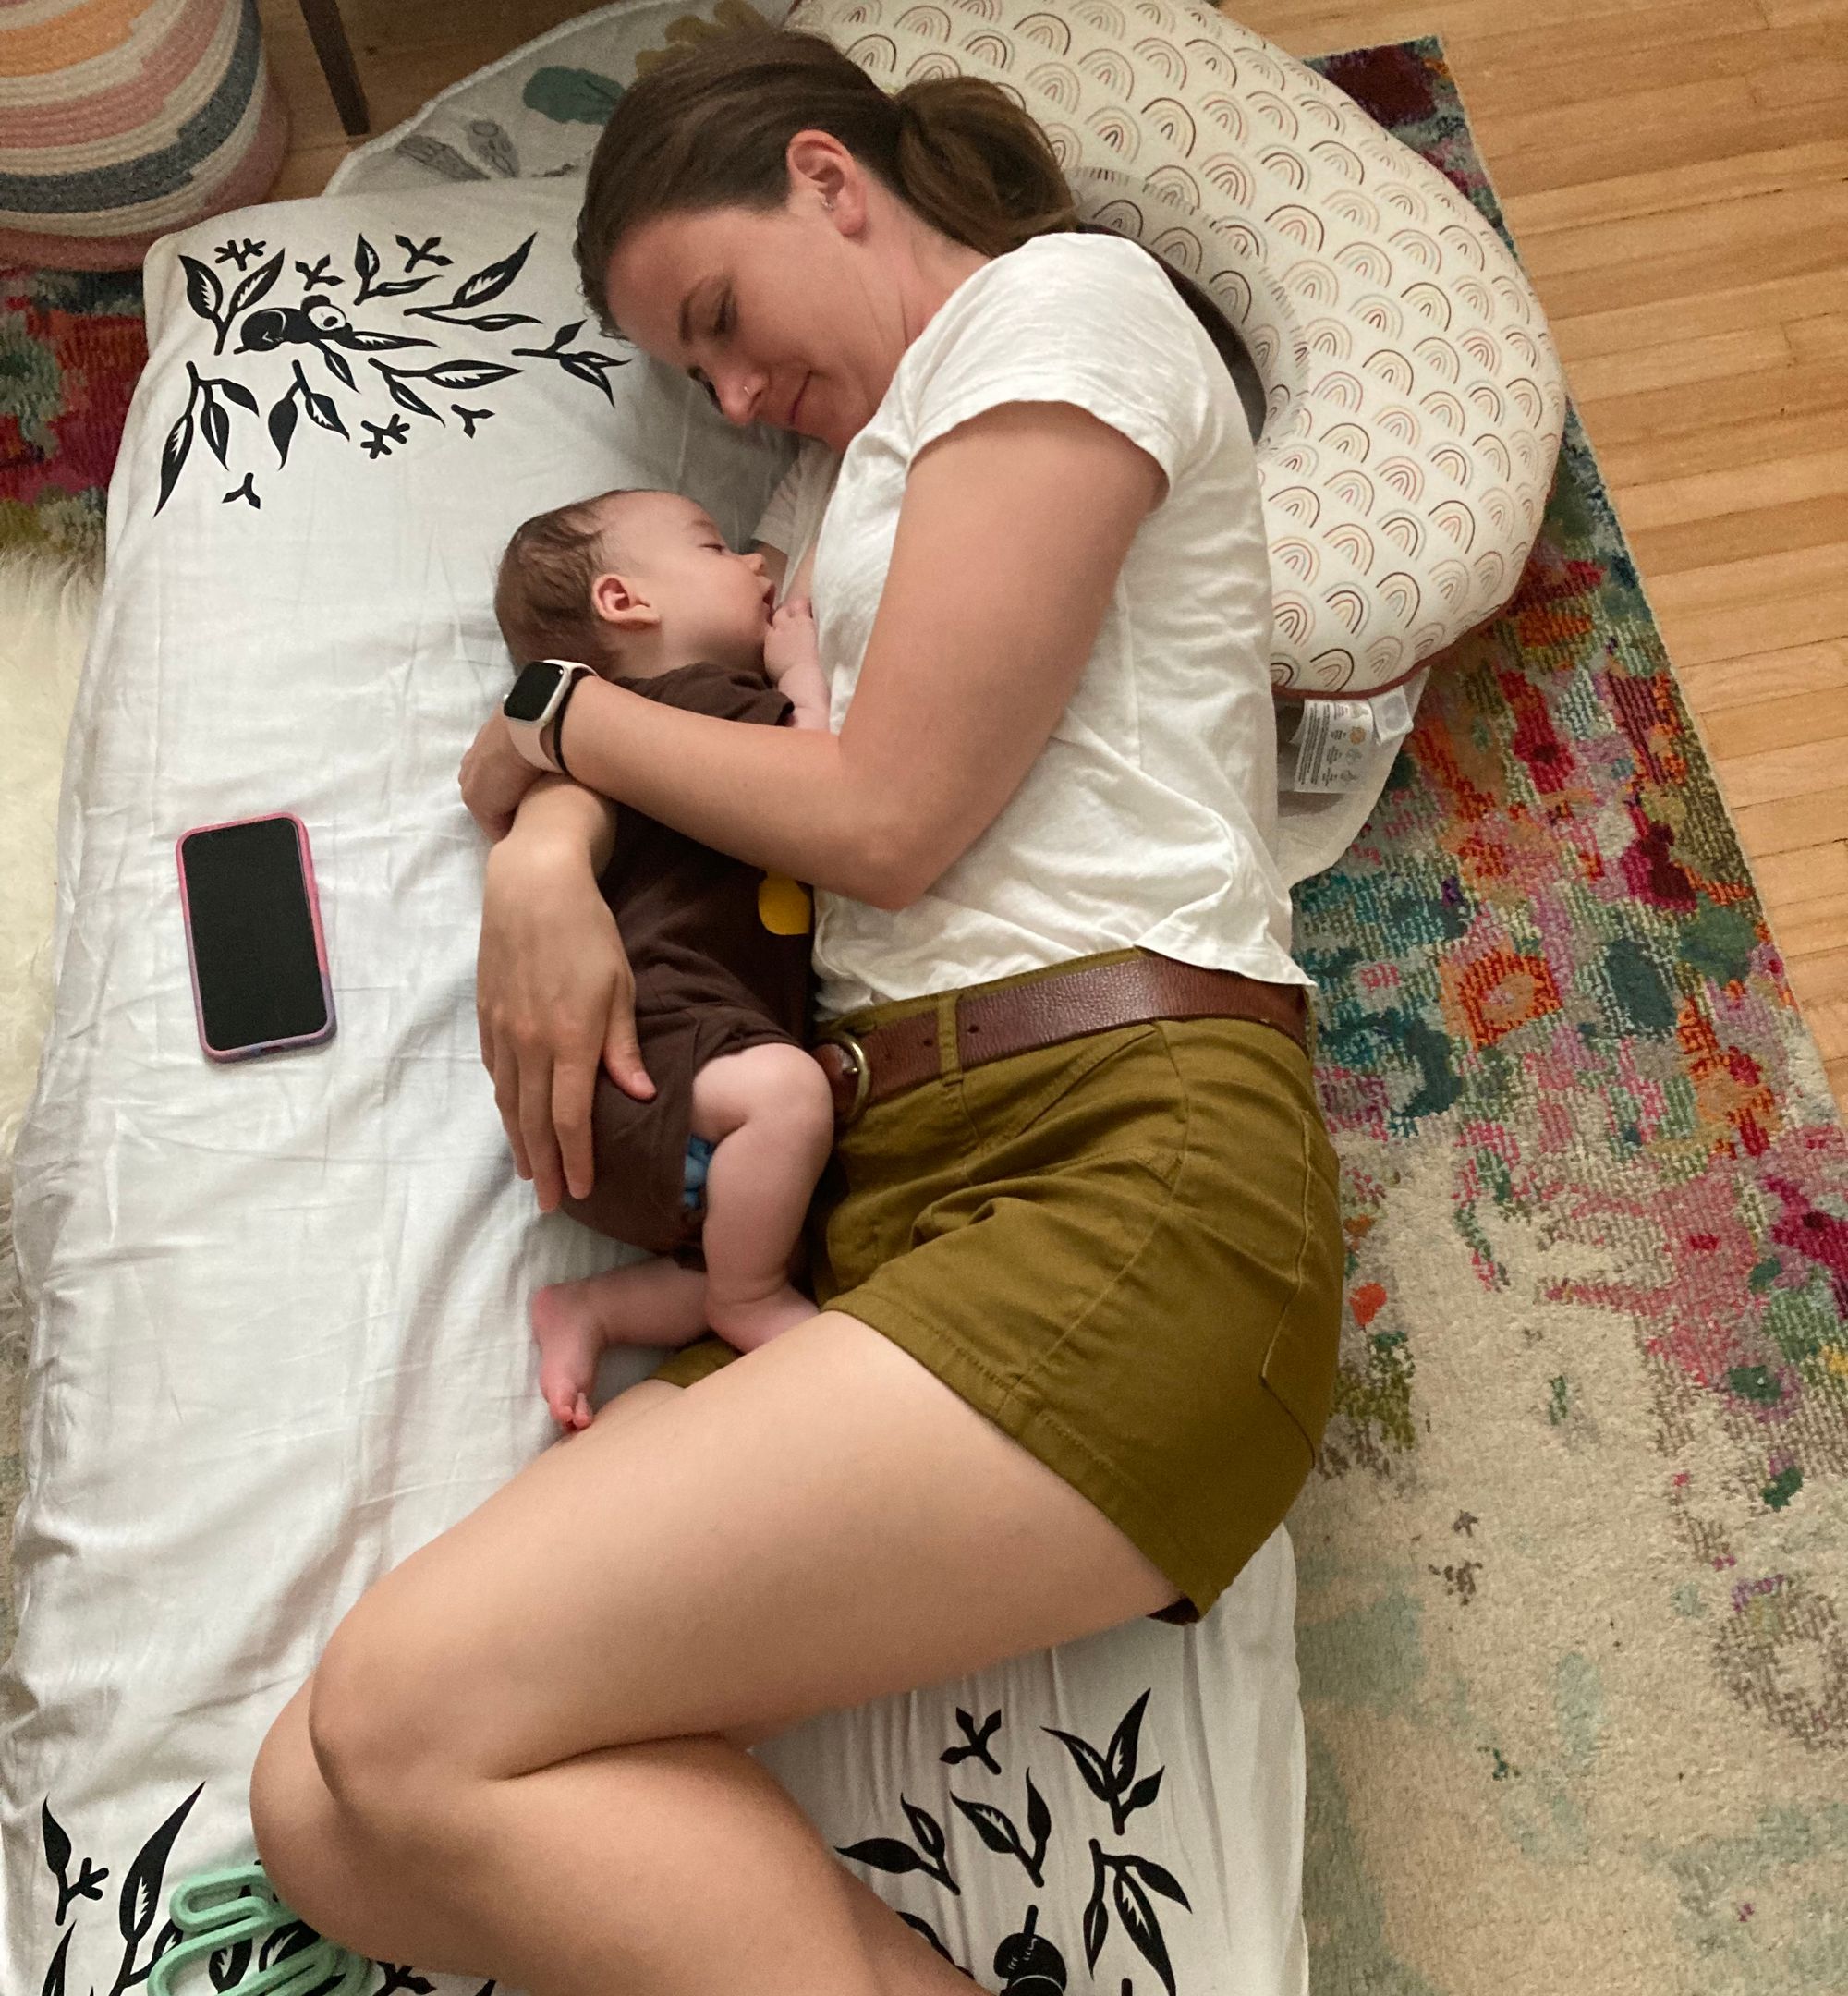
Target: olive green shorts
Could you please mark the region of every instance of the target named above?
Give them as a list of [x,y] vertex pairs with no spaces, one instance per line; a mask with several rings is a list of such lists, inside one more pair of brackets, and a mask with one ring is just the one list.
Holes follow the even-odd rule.
[[[1180,1599],[1153,1618],[1197,1622],[1283,1518],[1311,1468],[1331,1406],[1344,1264],[1336,1159],[1319,1112],[1309,1059],[1285,1033],[1256,1021],[1213,1017],[1114,1028],[963,1070],[954,1061],[954,992],[872,1007],[840,1021],[857,1032],[934,1007],[942,1023],[945,1072],[870,1107],[841,1133],[808,1220],[815,1296],[821,1308],[852,1315],[890,1338],[1087,1497],[1172,1581]],[[668,1356],[654,1377],[688,1386],[742,1354],[711,1333]],[[989,992],[1058,973],[1040,970],[967,988]],[[1117,961],[1136,952],[1115,949],[1081,963]]]

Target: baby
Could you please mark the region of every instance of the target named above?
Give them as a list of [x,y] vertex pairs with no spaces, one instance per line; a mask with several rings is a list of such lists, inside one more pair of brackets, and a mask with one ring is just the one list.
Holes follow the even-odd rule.
[[[809,904],[802,887],[724,856],[624,806],[602,883],[632,967],[639,1051],[657,1094],[638,1102],[599,1072],[593,1114],[595,1183],[587,1199],[565,1199],[562,1210],[606,1235],[675,1261],[634,1264],[538,1292],[530,1308],[543,1398],[567,1430],[587,1427],[597,1360],[608,1343],[684,1344],[708,1327],[746,1351],[814,1313],[795,1286],[806,1210],[833,1145],[833,1099],[821,1068],[805,1050],[810,991]],[[578,661],[642,696],[727,719],[827,728],[828,697],[807,602],[777,608],[762,555],[736,554],[700,506],[669,491],[615,490],[527,520],[511,537],[496,578],[495,615],[517,666],[543,657]],[[664,1288],[697,1284],[703,1254],[703,1319],[661,1306]]]

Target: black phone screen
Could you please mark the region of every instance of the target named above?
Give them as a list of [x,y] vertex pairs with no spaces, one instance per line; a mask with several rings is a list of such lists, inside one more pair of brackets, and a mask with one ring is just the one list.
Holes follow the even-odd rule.
[[181,841],[181,858],[193,961],[205,1042],[220,1053],[321,1033],[329,1024],[329,1012],[296,822],[286,816],[197,831]]

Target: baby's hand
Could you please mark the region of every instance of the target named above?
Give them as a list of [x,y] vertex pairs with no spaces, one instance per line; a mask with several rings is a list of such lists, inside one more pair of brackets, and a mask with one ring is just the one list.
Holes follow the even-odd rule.
[[766,675],[772,684],[780,685],[789,671],[808,663],[819,667],[819,654],[811,603],[808,598],[789,598],[774,611],[764,642],[763,654]]

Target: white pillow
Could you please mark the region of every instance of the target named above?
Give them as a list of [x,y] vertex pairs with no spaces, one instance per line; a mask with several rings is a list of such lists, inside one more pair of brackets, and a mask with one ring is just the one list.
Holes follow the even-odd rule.
[[[553,1438],[526,1329],[531,1289],[607,1266],[625,1252],[557,1214],[541,1219],[513,1166],[479,1054],[472,1001],[484,844],[459,802],[456,762],[510,671],[490,613],[492,569],[508,530],[526,513],[618,482],[669,485],[699,497],[736,544],[752,530],[795,441],[734,432],[689,383],[585,332],[570,254],[578,184],[546,180],[323,199],[250,210],[158,247],[147,269],[151,350],[110,493],[108,575],[78,700],[60,814],[55,1010],[18,1160],[19,1254],[34,1319],[15,1552],[20,1629],[0,1682],[0,1990],[98,1990],[144,1978],[180,1879],[249,1857],[249,1772],[265,1731],[368,1584],[493,1493]],[[979,1976],[1049,1940],[1075,1984],[1088,1951],[1098,1979],[1301,1996],[1303,1747],[1293,1642],[1294,1564],[1281,1529],[1198,1625],[1146,1621],[954,1682],[818,1718],[756,1749],[847,1863]],[[310,826],[339,1028],[318,1051],[219,1068],[198,1048],[173,845],[189,825],[286,809]],[[651,1371],[660,1354],[638,1347],[605,1358],[605,1394]],[[480,1978],[437,1977],[433,1988],[473,1996]]]

